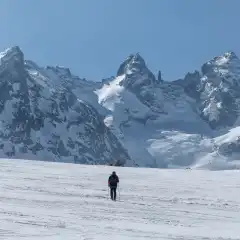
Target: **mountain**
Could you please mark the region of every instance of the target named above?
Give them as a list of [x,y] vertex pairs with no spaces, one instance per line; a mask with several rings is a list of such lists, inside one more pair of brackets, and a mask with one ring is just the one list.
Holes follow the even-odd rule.
[[149,70],[145,61],[139,53],[131,55],[125,59],[118,69],[115,77],[111,77],[98,82],[94,82],[82,79],[72,74],[68,68],[48,66],[44,68],[40,67],[32,61],[25,60],[22,52],[19,47],[12,47],[0,54],[0,156],[4,157],[33,159],[79,163],[167,168],[178,167],[202,167],[212,169],[230,169],[239,167],[240,148],[239,109],[240,61],[234,52],[228,52],[203,64],[200,70],[187,74],[184,78],[170,82],[163,81],[160,70],[157,77]]
[[[109,164],[124,165],[130,158],[127,152],[121,145],[117,139],[105,125],[102,117],[98,111],[89,103],[84,100],[89,98],[88,92],[91,90],[93,97],[92,83],[81,79],[72,75],[69,69],[61,67],[48,67],[44,69],[37,66],[34,62],[24,60],[24,56],[19,47],[12,47],[0,54],[0,122],[1,126],[0,131],[0,156],[3,157],[35,159],[43,160],[93,164]],[[76,93],[81,95],[81,99],[77,97]],[[91,101],[95,99],[90,97]]]
[[[121,64],[115,79],[107,83],[103,83],[102,87],[94,92],[98,95],[99,103],[109,111],[105,118],[105,123],[119,139],[137,165],[153,167],[204,167],[217,169],[239,167],[234,160],[239,159],[240,155],[239,141],[235,143],[235,138],[229,140],[229,135],[239,136],[238,119],[239,105],[240,61],[233,52],[228,52],[202,65],[201,70],[186,74],[185,79],[169,82],[163,81],[160,71],[157,79],[148,68],[144,60],[139,54],[131,55]],[[224,143],[218,141],[219,137],[225,139]]]
[[240,94],[239,95],[240,85],[240,61],[236,55],[232,52],[227,52],[222,56],[216,57],[212,60],[204,64],[201,69],[201,73],[197,72],[192,74],[188,74],[183,81],[180,81],[180,84],[183,84],[186,93],[195,99],[197,103],[197,109],[199,110],[201,117],[205,120],[210,124],[211,128],[215,129],[221,127],[232,126],[236,121],[238,117],[239,107],[239,103],[238,105]]

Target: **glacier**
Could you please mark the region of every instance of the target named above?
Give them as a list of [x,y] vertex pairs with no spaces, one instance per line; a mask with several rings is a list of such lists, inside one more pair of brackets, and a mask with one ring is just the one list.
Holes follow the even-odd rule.
[[[141,240],[145,239],[172,240],[237,240],[240,236],[239,228],[240,222],[240,205],[239,190],[240,174],[238,170],[232,171],[218,171],[212,172],[204,170],[158,169],[81,165],[13,159],[0,159],[0,192],[0,240],[16,240],[20,239],[27,240],[58,240],[62,239],[75,240]],[[109,199],[107,185],[108,176],[115,169],[120,179],[120,198],[115,203]]]

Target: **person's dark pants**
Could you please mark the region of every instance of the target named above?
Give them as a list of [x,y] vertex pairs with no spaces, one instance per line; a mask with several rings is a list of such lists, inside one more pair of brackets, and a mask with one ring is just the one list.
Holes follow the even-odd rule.
[[116,191],[117,187],[110,187],[110,192],[111,198],[112,200],[116,200]]

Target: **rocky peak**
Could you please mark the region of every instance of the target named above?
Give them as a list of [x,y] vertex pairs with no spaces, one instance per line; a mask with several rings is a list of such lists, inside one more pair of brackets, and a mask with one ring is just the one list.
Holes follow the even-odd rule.
[[22,52],[18,46],[14,46],[14,47],[9,48],[4,51],[0,53],[0,72],[4,71],[6,68],[19,67],[23,67],[24,65],[24,56]]
[[131,74],[137,72],[141,72],[146,68],[146,64],[144,60],[140,55],[139,53],[135,54],[131,54],[120,66],[118,70],[117,75],[118,76],[125,74]]
[[214,88],[218,88],[224,91],[225,92],[235,90],[240,87],[240,60],[234,52],[227,52],[222,55],[217,57],[216,57],[204,64],[203,63],[202,70],[201,89],[206,86],[209,88],[210,87]]
[[240,61],[236,54],[233,52],[227,52],[220,56],[218,56],[216,57],[204,64],[203,65],[201,69],[202,70],[202,74],[210,77],[213,76],[222,76],[226,75],[230,72],[236,73],[239,74],[240,72]]
[[[19,91],[16,91],[17,88],[22,94],[23,95],[27,95],[26,86],[26,73],[24,67],[25,63],[24,62],[24,55],[23,53],[18,46],[14,46],[14,47],[9,48],[4,51],[0,53],[0,90],[1,94],[0,101],[4,102],[14,96],[14,94]],[[26,97],[24,97],[25,99],[26,101]]]
[[126,75],[120,83],[120,85],[122,85],[126,88],[133,92],[137,93],[141,91],[142,87],[153,87],[153,85],[157,82],[155,77],[153,73],[148,69],[144,60],[140,55],[138,52],[137,54],[133,54],[128,57],[120,66],[117,73],[117,76]]
[[158,74],[158,75],[157,79],[159,83],[162,83],[163,82],[162,75],[161,71],[159,69]]
[[240,96],[239,92],[240,88],[240,61],[234,52],[229,51],[220,56],[216,57],[202,65],[201,72],[196,71],[193,73],[188,73],[183,80],[174,81],[183,87],[186,94],[196,100],[198,109],[201,117],[214,129],[227,126],[232,126],[238,117],[239,108],[237,102]]
[[184,79],[177,80],[172,83],[179,85],[183,87],[186,94],[191,97],[195,99],[198,99],[199,97],[199,93],[198,88],[199,90],[199,85],[201,77],[201,76],[200,72],[196,71],[192,73],[188,72],[184,78]]
[[24,57],[23,53],[18,46],[14,46],[14,47],[9,48],[4,51],[0,53],[0,59],[1,63],[4,62],[12,60],[23,62]]
[[46,69],[49,70],[51,70],[57,74],[58,76],[63,77],[71,77],[72,75],[70,69],[62,66],[57,66],[55,67],[49,66],[48,65]]
[[[14,47],[6,50],[0,54],[0,154],[1,157],[9,157],[31,159],[81,163],[108,164],[112,163],[114,159],[118,159],[117,165],[124,165],[129,159],[129,155],[117,139],[104,124],[102,117],[94,107],[83,100],[83,96],[76,91],[75,80],[69,69],[61,66],[45,68],[39,67],[32,61],[24,60],[24,56],[19,47]],[[75,79],[79,82],[82,83],[81,79]]]
[[231,63],[233,61],[239,61],[239,59],[236,54],[232,51],[229,51],[225,53],[221,56],[218,56],[214,58],[209,62],[213,62],[211,63],[215,62],[216,65],[221,65]]
[[238,59],[237,54],[236,56],[235,52],[231,51],[229,51],[225,53],[224,56],[225,57],[229,59]]

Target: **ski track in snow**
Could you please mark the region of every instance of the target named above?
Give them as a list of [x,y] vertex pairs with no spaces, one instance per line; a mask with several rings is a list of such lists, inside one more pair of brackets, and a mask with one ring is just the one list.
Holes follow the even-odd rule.
[[[0,239],[19,240],[24,239],[39,240],[76,240],[132,240],[153,239],[164,240],[168,239],[177,240],[233,240],[240,239],[240,200],[239,196],[240,182],[239,171],[226,171],[212,172],[200,170],[170,170],[130,168],[117,168],[101,166],[91,166],[31,161],[13,160],[0,160],[0,167]],[[120,177],[120,201],[113,202],[108,198],[107,180],[109,175],[114,169]]]

